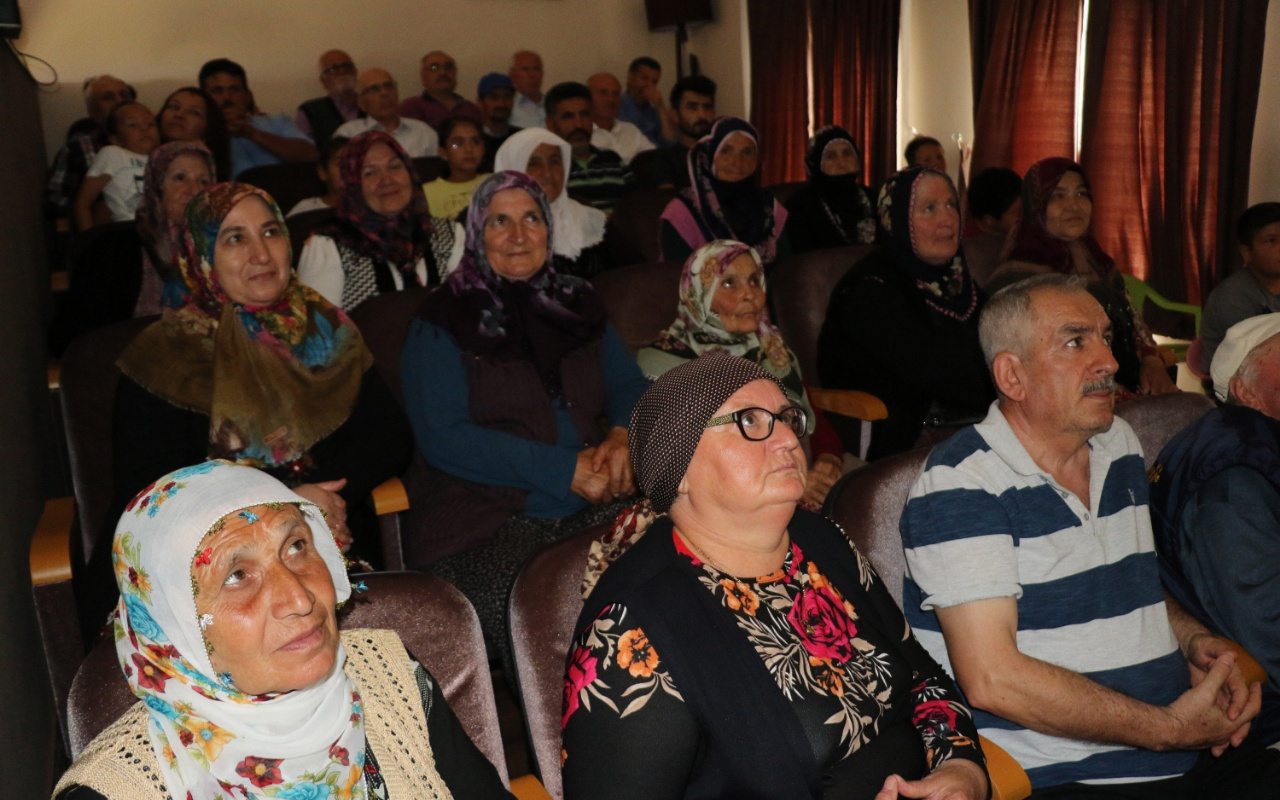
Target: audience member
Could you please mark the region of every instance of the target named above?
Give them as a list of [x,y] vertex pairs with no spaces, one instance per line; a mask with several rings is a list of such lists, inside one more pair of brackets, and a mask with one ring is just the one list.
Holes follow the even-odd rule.
[[723,351],[757,364],[776,378],[789,396],[805,411],[809,424],[805,432],[814,435],[810,441],[810,457],[801,504],[811,511],[818,511],[832,485],[843,473],[842,444],[823,414],[817,414],[810,403],[798,362],[769,317],[764,269],[757,252],[745,244],[719,239],[699,248],[686,260],[681,276],[675,321],[651,344],[640,349],[636,360],[647,378],[652,380],[708,352]]
[[701,246],[716,239],[728,239],[742,242],[756,248],[768,272],[791,253],[785,232],[787,212],[771,193],[761,188],[758,182],[758,134],[751,124],[737,117],[722,117],[714,123],[709,133],[697,142],[688,152],[688,167],[693,183],[667,205],[661,217],[660,242],[662,261],[684,261]]
[[312,138],[318,148],[323,149],[329,140],[343,123],[364,116],[364,112],[359,108],[355,65],[353,60],[344,50],[334,49],[326,52],[319,57],[319,78],[326,91],[326,95],[306,101],[298,106],[295,116],[295,123],[302,133]]
[[632,406],[647,385],[632,356],[607,320],[603,303],[586,281],[558,273],[552,262],[554,228],[549,203],[536,181],[521,172],[503,171],[491,176],[475,191],[467,215],[466,254],[459,268],[427,300],[411,326],[402,357],[403,395],[419,449],[429,468],[423,479],[425,501],[414,500],[416,522],[405,538],[406,561],[413,567],[427,566],[459,587],[476,608],[488,641],[507,656],[506,603],[512,582],[525,559],[544,544],[614,517],[619,507],[611,502],[635,490],[627,455],[627,429]]
[[473,121],[478,126],[485,122],[484,112],[475,104],[456,93],[458,67],[453,57],[440,51],[432,51],[422,57],[420,77],[424,90],[419,96],[407,98],[399,106],[400,116],[420,120],[439,132],[446,118],[459,117]]
[[610,73],[597,73],[588,79],[587,84],[592,96],[591,112],[592,116],[591,144],[601,150],[610,150],[619,154],[624,162],[629,162],[637,153],[654,149],[654,144],[633,124],[618,118],[622,92],[621,83]]
[[976,229],[976,235],[996,235],[1003,237],[1016,227],[1021,218],[1022,208],[1021,200],[1022,180],[1014,170],[1001,167],[990,167],[979,172],[972,179],[967,188],[967,209],[969,217]]
[[477,123],[466,117],[455,116],[445,119],[440,128],[441,149],[448,173],[422,186],[432,215],[452,219],[466,209],[474,191],[488,174],[478,174],[478,169],[485,156],[485,141]]
[[136,99],[134,89],[110,74],[87,78],[83,86],[83,96],[88,116],[78,120],[70,126],[63,145],[55,155],[46,189],[46,209],[49,215],[56,218],[71,216],[71,207],[96,152],[110,143],[105,128],[107,115],[118,104]]
[[661,91],[657,88],[661,77],[661,63],[650,57],[642,56],[634,59],[629,66],[626,81],[626,90],[622,97],[618,119],[635,125],[655,147],[663,147],[676,139],[676,127],[663,101]]
[[91,245],[79,250],[69,266],[69,289],[59,304],[49,335],[50,353],[59,357],[73,338],[97,328],[124,320],[159,313],[163,307],[177,308],[184,304],[186,291],[177,262],[185,231],[183,217],[187,203],[214,182],[215,163],[204,143],[177,141],[158,146],[148,159],[142,182],[142,196],[136,213],[137,225],[117,225],[102,229]]
[[119,222],[133,220],[141,197],[143,177],[149,155],[161,143],[155,117],[149,109],[135,101],[127,101],[116,106],[109,114],[106,121],[106,131],[111,142],[96,153],[77,195],[74,209],[76,226],[83,231],[96,224],[93,206],[101,195],[110,221]]
[[530,51],[518,51],[513,56],[509,74],[515,91],[514,104],[509,123],[519,128],[544,127],[546,120],[546,113],[543,102],[542,83],[544,75],[542,58],[538,54]]
[[213,155],[216,167],[215,180],[230,177],[230,138],[220,109],[212,97],[198,87],[191,86],[177,89],[166,98],[156,119],[162,142],[203,142]]
[[300,200],[288,213],[287,218],[319,210],[336,208],[343,194],[343,185],[341,169],[342,159],[351,140],[342,136],[331,136],[321,149],[321,156],[316,165],[316,173],[325,186],[325,194]]
[[265,114],[258,109],[248,86],[246,72],[240,64],[222,57],[207,62],[200,69],[198,81],[200,87],[218,103],[231,137],[231,172],[233,177],[252,167],[288,162],[310,162],[318,159],[318,150],[287,114]]
[[361,71],[357,78],[359,106],[366,116],[345,123],[338,128],[334,135],[354,138],[368,131],[381,131],[389,133],[411,158],[438,156],[438,136],[433,128],[419,120],[401,116],[398,111],[399,103],[397,83],[387,70],[379,68],[370,68]]
[[1264,202],[1252,206],[1243,213],[1237,223],[1237,244],[1244,266],[1230,275],[1210,293],[1204,307],[1200,339],[1200,364],[1194,365],[1207,375],[1218,347],[1229,329],[1244,319],[1261,314],[1280,311],[1280,202]]
[[[402,411],[372,365],[372,358],[348,316],[298,280],[291,270],[290,244],[282,215],[267,193],[245,184],[219,183],[196,196],[186,208],[186,238],[182,272],[189,294],[186,304],[145,329],[129,345],[118,362],[122,375],[114,402],[114,504],[110,519],[117,519],[141,488],[177,467],[216,457],[263,469],[324,510],[334,535],[345,545],[351,544],[353,512],[379,483],[402,471],[410,457],[409,430]],[[109,540],[96,543],[90,567],[89,625],[96,633],[116,592],[111,578],[113,555]]]
[[1162,592],[1150,523],[1146,472],[1138,438],[1128,424],[1113,416],[1116,363],[1108,344],[1110,319],[1079,277],[1051,274],[1031,278],[997,293],[984,309],[980,326],[983,351],[1000,395],[985,419],[934,448],[910,493],[901,521],[908,571],[903,600],[909,623],[922,644],[952,673],[971,704],[979,731],[1003,747],[1026,770],[1036,797],[1089,798],[1248,798],[1275,795],[1280,788],[1280,753],[1241,745],[1260,706],[1258,686],[1246,686],[1229,643],[1211,633]]
[[607,213],[612,211],[621,195],[633,188],[634,178],[619,154],[610,150],[603,150],[592,145],[592,93],[584,84],[573,82],[556,84],[546,95],[547,120],[546,128],[569,143],[572,149],[572,158],[567,184],[568,191],[575,199]]
[[805,159],[807,185],[794,192],[785,204],[788,214],[787,235],[794,253],[859,244],[869,244],[875,242],[876,228],[874,207],[868,191],[861,181],[862,157],[851,135],[840,126],[826,126],[816,131],[807,148]]
[[[934,441],[981,416],[995,395],[984,365],[978,339],[978,316],[984,297],[970,277],[959,241],[960,218],[957,192],[946,174],[926,167],[912,167],[891,177],[880,191],[879,206],[882,245],[852,268],[834,288],[818,344],[818,368],[823,387],[864,390],[883,400],[888,410],[888,418],[874,423],[868,458],[874,460],[913,448],[925,433],[925,441]],[[832,417],[849,450],[859,441],[860,427],[843,418]]]
[[947,172],[947,162],[944,148],[937,139],[927,136],[916,136],[907,145],[904,152],[907,167],[921,165],[931,167],[942,172]]
[[589,278],[612,266],[603,242],[607,217],[603,212],[572,199],[566,189],[566,165],[572,159],[570,144],[546,129],[526,129],[510,137],[500,150],[496,160],[496,169],[524,172],[537,182],[549,202],[554,233],[550,245],[554,259],[553,266],[557,273]]
[[349,311],[370,298],[410,286],[436,286],[461,258],[461,245],[449,220],[431,215],[420,184],[414,178],[410,159],[392,136],[384,131],[371,131],[355,138],[348,144],[341,163],[342,194],[335,220],[319,228],[305,243],[298,267],[299,279],[336,306]]
[[651,183],[657,187],[685,189],[690,188],[690,176],[688,164],[688,153],[695,143],[707,134],[716,118],[716,108],[715,103],[716,83],[702,74],[681,78],[672,88],[670,98],[676,121],[676,132],[675,143],[655,151],[654,157],[647,162],[652,174],[648,176]]
[[1057,157],[1040,160],[1029,169],[1022,184],[1023,211],[1017,227],[1010,235],[1003,263],[991,274],[987,285],[994,290],[1027,275],[1051,272],[1080,275],[1086,279],[1090,289],[1112,321],[1111,349],[1119,365],[1115,378],[1128,393],[1156,394],[1178,390],[1169,376],[1151,332],[1132,305],[1115,262],[1090,234],[1093,202],[1090,185],[1079,164],[1066,158]]
[[485,143],[485,156],[480,166],[480,172],[492,172],[494,167],[494,159],[498,150],[508,137],[522,129],[509,124],[514,102],[514,86],[509,76],[503,73],[493,72],[485,75],[478,83],[477,92],[478,103],[485,117],[481,130]]

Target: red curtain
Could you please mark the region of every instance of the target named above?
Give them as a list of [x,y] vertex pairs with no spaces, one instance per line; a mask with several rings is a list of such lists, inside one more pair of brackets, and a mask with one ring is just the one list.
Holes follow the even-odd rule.
[[1247,202],[1250,156],[1260,79],[1268,0],[1234,0],[1228,3],[1204,3],[1197,0],[1092,0],[1089,24],[1083,162],[1095,190],[1094,233],[1122,269],[1144,279],[1169,297],[1199,302],[1226,273],[1234,249],[1233,224]]
[[808,4],[804,2],[778,2],[774,0],[748,0],[748,15],[751,67],[751,120],[760,134],[761,180],[766,185],[804,179],[803,155],[807,139],[809,116],[807,77],[808,45]]
[[900,15],[900,0],[810,0],[815,128],[832,123],[848,129],[858,143],[863,155],[863,183],[875,188],[897,169],[898,155],[896,151],[898,55]]
[[1001,3],[997,8],[979,0],[969,10],[973,23],[992,26],[989,31],[971,32],[971,42],[991,44],[989,53],[975,52],[975,70],[981,67],[982,87],[975,95],[976,102],[974,147],[971,174],[992,166],[1009,167],[1022,174],[1035,162],[1049,156],[1074,157],[1074,115],[1077,48],[1082,0],[1028,0]]

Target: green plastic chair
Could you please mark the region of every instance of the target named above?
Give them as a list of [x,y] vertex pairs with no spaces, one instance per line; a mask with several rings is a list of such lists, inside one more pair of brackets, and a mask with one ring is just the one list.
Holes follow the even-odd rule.
[[[1200,334],[1202,311],[1201,307],[1194,304],[1175,302],[1166,298],[1145,282],[1127,273],[1123,275],[1125,287],[1136,312],[1141,315],[1148,300],[1158,307],[1167,310],[1191,315],[1194,320],[1195,337],[1198,338]],[[1185,360],[1186,354],[1190,344],[1184,344],[1163,346],[1173,351],[1179,361]]]

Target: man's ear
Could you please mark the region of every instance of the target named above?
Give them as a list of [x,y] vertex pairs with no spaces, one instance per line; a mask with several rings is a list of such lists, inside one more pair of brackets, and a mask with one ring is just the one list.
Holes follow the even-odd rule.
[[1261,412],[1260,399],[1238,372],[1230,380],[1228,386],[1230,397],[1234,397],[1237,403]]
[[991,368],[993,379],[999,394],[1016,402],[1020,402],[1026,399],[1025,371],[1019,357],[1011,352],[1005,351],[996,355]]

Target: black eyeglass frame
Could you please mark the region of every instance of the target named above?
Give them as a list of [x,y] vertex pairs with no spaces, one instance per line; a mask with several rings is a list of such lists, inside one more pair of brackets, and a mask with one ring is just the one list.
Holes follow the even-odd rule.
[[[803,407],[791,405],[775,413],[761,407],[749,407],[713,418],[706,423],[703,429],[734,422],[743,438],[749,441],[764,441],[770,438],[773,432],[775,421],[781,419],[799,439],[807,434],[808,415]],[[742,417],[750,412],[760,412],[768,417],[768,427],[764,436],[757,438],[749,435],[742,421]],[[790,416],[792,421],[785,420],[784,415]]]

